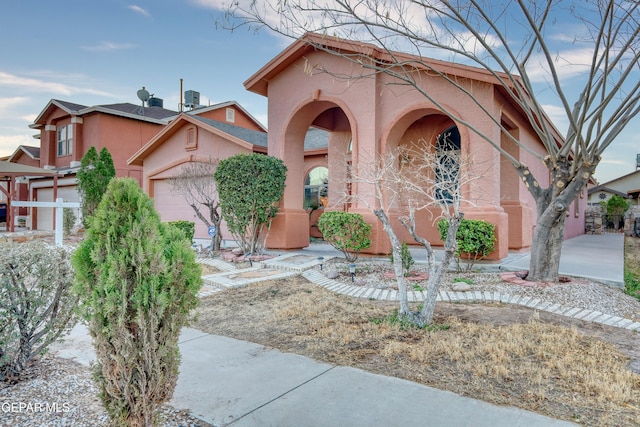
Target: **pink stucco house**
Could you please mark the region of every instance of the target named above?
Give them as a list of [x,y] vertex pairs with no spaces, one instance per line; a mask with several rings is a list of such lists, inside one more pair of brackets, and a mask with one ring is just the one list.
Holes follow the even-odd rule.
[[[91,146],[95,146],[99,152],[105,146],[112,155],[117,176],[122,177],[131,177],[141,181],[142,171],[141,167],[127,164],[127,159],[162,129],[179,112],[165,109],[161,106],[144,106],[127,103],[87,106],[52,98],[29,127],[39,132],[35,137],[40,140],[38,166],[57,173],[57,186],[51,177],[40,178],[34,177],[29,179],[29,201],[52,201],[59,197],[72,202],[79,201],[75,176],[81,160]],[[26,223],[28,228],[47,230],[53,229],[53,215],[52,208],[30,208]]]
[[[191,207],[182,199],[172,192],[169,179],[177,176],[181,173],[183,165],[193,162],[206,162],[223,159],[237,154],[248,153],[260,153],[267,154],[267,131],[261,124],[235,102],[229,102],[210,107],[205,112],[198,109],[178,116],[131,157],[128,162],[133,166],[139,166],[143,168],[142,187],[154,200],[154,206],[160,214],[163,221],[180,220],[194,221],[196,225],[195,238],[207,238],[207,230],[202,222],[196,218]],[[318,130],[308,132],[307,141],[307,157],[310,165],[326,165],[326,133]],[[230,237],[223,221],[221,233],[225,239]],[[307,221],[305,233],[309,234],[309,225]]]
[[[309,244],[308,215],[304,208],[304,184],[311,165],[305,159],[304,140],[309,127],[328,131],[327,165],[328,169],[328,209],[341,209],[340,199],[347,190],[362,195],[371,193],[364,184],[356,184],[345,190],[345,162],[354,168],[400,145],[423,139],[435,148],[439,135],[446,131],[457,133],[459,149],[473,158],[481,178],[464,187],[465,197],[469,202],[464,209],[466,218],[484,219],[496,225],[497,245],[493,258],[504,258],[510,250],[525,250],[530,247],[536,220],[534,201],[510,164],[488,143],[464,126],[455,122],[436,105],[410,87],[394,85],[392,78],[385,74],[371,74],[365,69],[328,51],[336,51],[384,61],[388,53],[374,46],[326,36],[308,34],[282,51],[247,80],[244,85],[248,90],[268,98],[268,154],[283,159],[288,167],[286,187],[280,210],[273,223],[267,244],[272,248],[302,248]],[[521,112],[503,93],[494,76],[482,69],[430,59],[431,65],[464,84],[487,110],[534,152],[544,154],[545,150]],[[513,144],[481,110],[458,91],[454,90],[440,77],[422,71],[417,81],[445,108],[495,138],[504,149],[528,165],[543,186],[548,183],[548,173],[544,165],[527,151]],[[349,211],[361,213],[373,227],[371,253],[388,253],[389,242],[380,224],[364,203],[355,199],[349,207]],[[567,221],[565,238],[584,233],[583,213],[586,202],[586,189],[570,209]],[[435,242],[439,241],[437,229],[432,218],[426,214],[421,219],[419,232]],[[402,239],[412,243],[411,238],[398,223],[397,230]],[[359,76],[363,78],[341,78],[337,76]]]

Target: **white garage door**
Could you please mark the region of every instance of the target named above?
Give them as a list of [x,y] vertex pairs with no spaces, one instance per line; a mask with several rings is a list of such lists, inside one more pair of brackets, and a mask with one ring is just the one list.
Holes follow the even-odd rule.
[[[35,229],[42,230],[53,230],[54,208],[37,208],[37,222],[37,226],[32,227]],[[68,186],[66,187],[59,187],[57,190],[57,197],[62,199],[66,202],[79,202],[79,197],[75,186]],[[41,188],[37,190],[37,201],[53,201],[53,188]],[[74,213],[79,220],[80,215],[80,209],[73,208]],[[30,208],[33,210],[36,208]]]

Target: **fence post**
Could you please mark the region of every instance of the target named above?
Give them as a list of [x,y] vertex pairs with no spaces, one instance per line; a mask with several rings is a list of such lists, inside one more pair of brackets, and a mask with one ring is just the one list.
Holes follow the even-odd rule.
[[58,247],[63,245],[63,209],[64,211],[63,204],[63,198],[56,198],[55,215],[55,243]]

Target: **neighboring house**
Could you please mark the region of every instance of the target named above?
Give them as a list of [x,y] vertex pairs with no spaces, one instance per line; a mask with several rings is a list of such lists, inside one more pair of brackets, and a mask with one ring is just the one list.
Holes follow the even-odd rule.
[[[53,99],[45,107],[30,127],[41,132],[34,137],[40,140],[40,167],[58,172],[57,189],[54,189],[53,180],[49,178],[33,179],[29,181],[30,200],[39,201],[52,201],[59,197],[67,201],[79,201],[75,175],[80,165],[81,159],[92,145],[99,151],[105,146],[112,155],[117,177],[131,177],[141,182],[141,167],[127,165],[126,160],[164,127],[171,117],[175,117],[179,113],[156,106],[146,106],[123,103],[89,106]],[[47,230],[53,229],[53,208],[33,208],[27,219],[27,226],[34,229]]]
[[613,195],[617,195],[629,200],[632,205],[640,205],[640,170],[630,173],[593,187],[588,190],[588,202],[589,206],[596,206],[603,202],[607,202]]
[[[180,112],[162,108],[162,100],[152,97],[145,106],[127,103],[87,106],[54,99],[48,103],[30,127],[41,132],[34,137],[40,140],[39,155],[35,165],[58,173],[56,189],[52,178],[28,178],[28,188],[26,197],[21,196],[24,200],[43,201],[52,201],[59,196],[66,201],[79,201],[76,176],[81,160],[91,146],[95,147],[98,152],[105,147],[109,150],[113,159],[117,177],[132,177],[142,185],[142,165],[128,164],[127,160],[165,128],[171,121],[176,119]],[[183,115],[230,122],[244,128],[265,132],[264,127],[239,105],[232,101],[205,107],[195,104]],[[27,228],[46,230],[53,228],[53,212],[51,208],[30,209],[27,213],[23,207]],[[27,154],[28,149],[19,149],[14,156],[18,162],[17,154],[20,150]],[[27,159],[23,154],[20,158]]]
[[[369,72],[344,58],[329,52],[334,51],[380,61],[388,59],[388,53],[372,45],[309,33],[293,43],[247,80],[244,87],[268,98],[269,119],[268,154],[283,159],[288,169],[285,192],[278,215],[272,225],[267,244],[271,248],[294,249],[309,245],[308,212],[304,210],[305,182],[308,172],[303,141],[310,126],[328,131],[328,208],[361,213],[372,226],[372,253],[388,253],[389,243],[380,223],[362,200],[375,205],[370,188],[363,184],[348,184],[347,174],[351,168],[368,167],[381,155],[403,145],[425,140],[428,147],[442,147],[441,134],[454,134],[456,149],[474,159],[473,171],[482,177],[464,186],[464,196],[470,202],[464,207],[465,217],[487,220],[496,226],[497,243],[493,258],[505,258],[509,249],[522,250],[530,247],[536,220],[534,200],[512,166],[488,143],[464,126],[460,126],[440,108],[410,87],[398,85],[386,74]],[[494,112],[494,120],[504,125],[532,151],[544,156],[546,151],[525,117],[503,92],[494,75],[482,69],[436,60],[429,60],[431,66],[464,84],[486,110]],[[463,120],[495,138],[512,156],[528,165],[542,186],[547,186],[549,173],[543,163],[524,149],[513,144],[478,106],[435,74],[424,72],[417,80],[432,97]],[[570,208],[565,229],[565,238],[584,233],[585,190]],[[418,217],[418,233],[435,242],[439,242],[439,234],[433,219],[440,215],[436,209]],[[397,221],[398,213],[391,213],[401,240],[414,242]],[[359,195],[347,206],[342,202],[345,194]],[[411,55],[397,54],[409,62]],[[313,43],[322,45],[322,49],[314,49]],[[556,132],[558,144],[563,137]]]
[[[40,147],[21,145],[20,144],[12,154],[0,160],[23,165],[35,167],[40,167],[39,156]],[[16,181],[16,187],[14,190],[14,200],[27,201],[29,196],[28,191],[28,184],[26,180],[20,179]],[[26,215],[26,208],[17,209],[17,215],[21,216]],[[0,203],[6,203],[6,195],[2,192],[0,192]],[[0,182],[0,186],[6,190],[8,190],[8,181]]]
[[[202,222],[196,218],[192,208],[183,200],[172,192],[169,179],[179,176],[184,165],[194,162],[208,162],[212,160],[220,160],[237,154],[248,153],[267,153],[267,134],[265,129],[235,103],[230,103],[204,112],[208,117],[204,118],[201,110],[195,110],[181,114],[154,137],[129,159],[129,165],[143,167],[143,188],[154,200],[154,206],[160,214],[163,221],[182,220],[194,221],[196,225],[195,238],[207,238],[207,230]],[[319,131],[311,131],[308,139],[310,166],[326,165],[326,133]],[[223,222],[221,233],[225,239],[231,238]],[[229,114],[229,108],[233,109],[234,113]],[[221,111],[225,114],[212,114]],[[234,123],[229,121],[234,117]],[[207,118],[213,116],[217,119]]]

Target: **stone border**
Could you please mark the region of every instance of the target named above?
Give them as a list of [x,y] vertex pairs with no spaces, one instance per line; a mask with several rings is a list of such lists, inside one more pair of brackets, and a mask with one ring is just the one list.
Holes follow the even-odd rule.
[[[435,301],[442,302],[465,302],[469,303],[480,302],[497,302],[528,307],[537,310],[556,314],[633,331],[640,332],[640,323],[618,316],[614,316],[591,310],[560,305],[525,296],[513,296],[502,293],[490,291],[474,291],[468,292],[440,291]],[[398,291],[394,290],[369,288],[347,285],[328,278],[314,270],[307,270],[301,274],[306,279],[331,291],[353,297],[389,301],[399,301]],[[426,293],[408,289],[408,301],[413,302],[425,301]]]
[[[232,265],[224,261],[213,258],[200,258],[197,262],[210,265],[224,272],[203,276],[203,289],[198,293],[198,297],[204,297],[225,289],[246,286],[252,283],[289,277],[299,274],[311,282],[339,294],[357,298],[387,301],[399,301],[398,291],[348,285],[328,278],[318,271],[309,268],[319,265],[319,261],[315,260],[299,265],[286,265],[286,258],[299,255],[294,253],[285,255],[260,262],[260,266],[247,269],[237,269]],[[497,302],[528,307],[534,309],[623,329],[640,332],[640,323],[625,318],[587,309],[565,306],[526,296],[514,296],[504,293],[489,291],[440,291],[436,299],[437,302],[459,302],[463,303],[486,302]],[[229,275],[245,272],[262,270],[263,268],[278,269],[284,272],[264,277],[236,280],[227,279]],[[409,289],[407,293],[409,302],[417,302],[424,301],[426,297],[426,292]],[[326,256],[325,261],[330,258]]]

